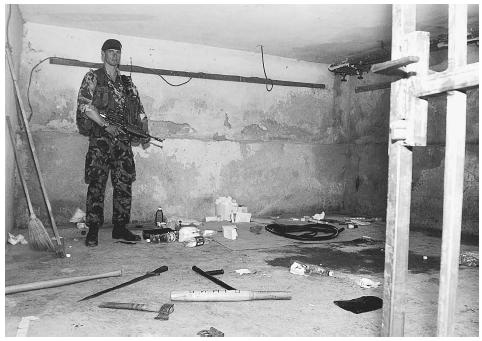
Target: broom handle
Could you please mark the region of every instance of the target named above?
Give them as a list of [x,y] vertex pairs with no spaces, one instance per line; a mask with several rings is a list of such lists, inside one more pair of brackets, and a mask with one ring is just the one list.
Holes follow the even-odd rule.
[[20,92],[16,77],[14,72],[12,56],[10,51],[7,46],[5,49],[10,72],[14,85],[16,94],[19,104],[21,113],[21,117],[27,134],[28,142],[33,158],[35,166],[38,176],[40,185],[43,193],[43,197],[48,210],[49,216],[58,246],[62,245],[55,221],[53,217],[50,202],[48,198],[47,193],[43,179],[40,169],[39,163],[35,149],[32,136],[30,130],[22,99],[21,100]]
[[76,277],[55,279],[37,282],[15,285],[5,287],[5,294],[9,294],[40,289],[48,288],[77,283],[90,280],[111,277],[122,276],[122,270],[119,270],[111,272],[95,275],[82,276]]
[[13,130],[11,124],[9,116],[6,116],[6,119],[9,132],[13,148],[14,156],[19,176],[26,197],[29,210],[31,216],[35,216],[35,214],[33,208],[28,190],[25,179],[24,179],[21,168],[19,162],[16,148],[15,141],[13,134]]

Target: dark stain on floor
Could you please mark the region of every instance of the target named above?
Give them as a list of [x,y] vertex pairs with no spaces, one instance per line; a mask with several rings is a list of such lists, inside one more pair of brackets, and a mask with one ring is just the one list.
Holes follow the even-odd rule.
[[[311,264],[321,264],[325,267],[337,271],[365,274],[384,273],[385,254],[383,249],[378,247],[374,248],[372,247],[349,252],[343,251],[337,248],[331,247],[307,247],[291,246],[278,249],[273,251],[281,253],[285,253],[289,255],[267,260],[266,261],[268,265],[289,268],[293,261],[298,261]],[[422,254],[420,255],[409,251],[409,256],[408,267],[410,272],[415,273],[422,273],[439,270],[440,268],[440,257],[430,257],[424,261]]]

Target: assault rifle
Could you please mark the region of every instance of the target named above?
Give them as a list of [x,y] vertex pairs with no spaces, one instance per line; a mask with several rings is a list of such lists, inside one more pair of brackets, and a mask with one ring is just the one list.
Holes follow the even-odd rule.
[[112,124],[120,128],[125,132],[131,135],[136,137],[145,139],[146,138],[150,138],[162,143],[165,140],[155,136],[153,136],[147,133],[140,128],[131,124],[123,123],[117,121],[104,115],[100,114],[100,116],[104,118],[109,124]]

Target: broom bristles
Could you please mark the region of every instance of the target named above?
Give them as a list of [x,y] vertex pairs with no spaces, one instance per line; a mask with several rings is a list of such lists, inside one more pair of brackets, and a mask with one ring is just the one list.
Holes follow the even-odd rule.
[[50,237],[41,221],[36,217],[31,215],[28,225],[28,229],[29,243],[32,248],[41,251],[55,251],[55,246],[54,246]]

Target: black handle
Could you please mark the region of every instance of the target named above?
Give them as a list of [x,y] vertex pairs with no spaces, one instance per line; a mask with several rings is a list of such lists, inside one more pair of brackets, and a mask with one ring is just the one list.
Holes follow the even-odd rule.
[[168,271],[168,267],[164,265],[164,266],[159,267],[159,268],[154,270],[150,272],[145,273],[148,275],[150,275],[154,276],[159,275],[164,272],[167,271]]
[[196,266],[192,266],[192,270],[207,278],[217,284],[228,290],[237,290],[220,280],[208,274]]
[[222,269],[217,270],[205,271],[206,274],[211,275],[217,275],[224,274],[224,270]]

